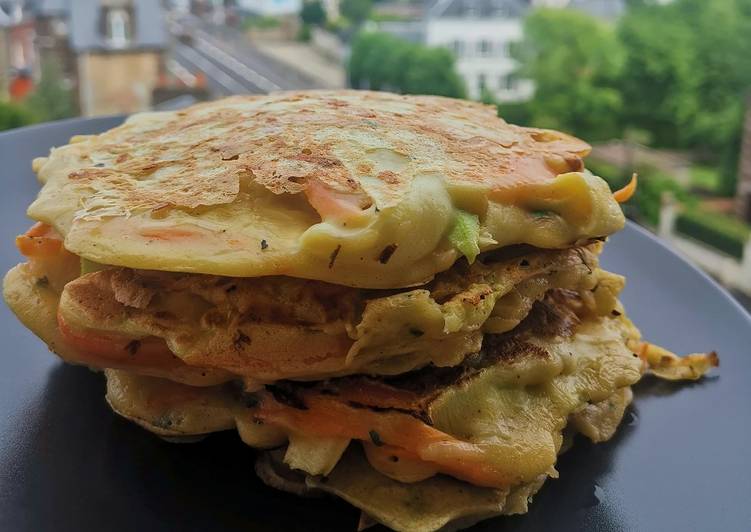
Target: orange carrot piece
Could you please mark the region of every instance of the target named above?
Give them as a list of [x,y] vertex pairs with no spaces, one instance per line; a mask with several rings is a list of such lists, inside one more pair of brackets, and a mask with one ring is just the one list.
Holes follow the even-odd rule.
[[25,233],[16,237],[16,246],[23,255],[30,258],[35,257],[51,257],[65,251],[63,245],[63,239],[50,225],[38,222]]
[[634,173],[629,183],[625,186],[617,191],[613,193],[613,198],[619,203],[623,203],[628,201],[634,194],[637,188],[638,182],[638,178],[636,173]]

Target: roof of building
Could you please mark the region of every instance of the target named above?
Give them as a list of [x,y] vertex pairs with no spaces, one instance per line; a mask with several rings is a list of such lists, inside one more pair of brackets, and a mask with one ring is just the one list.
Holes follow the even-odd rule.
[[428,12],[428,17],[457,18],[487,18],[491,17],[498,18],[519,18],[524,16],[527,12],[532,4],[532,0],[437,0],[431,7]]
[[425,25],[423,21],[388,21],[379,23],[377,27],[379,31],[385,32],[405,40],[416,43],[423,43],[425,36]]
[[[76,52],[114,49],[108,42],[106,37],[101,30],[100,21],[102,0],[76,0],[70,3],[70,22],[71,46]],[[152,0],[129,0],[128,4],[132,6],[134,35],[131,41],[125,49],[162,49],[168,46],[168,36],[163,9],[160,2]]]
[[45,16],[58,16],[67,14],[72,0],[33,0],[28,2],[37,14]]
[[11,26],[19,22],[20,22],[18,15],[19,15],[18,7],[23,4],[21,0],[0,0],[0,27]]
[[621,16],[626,9],[625,0],[571,0],[568,7],[582,11],[599,18],[608,19],[615,19]]

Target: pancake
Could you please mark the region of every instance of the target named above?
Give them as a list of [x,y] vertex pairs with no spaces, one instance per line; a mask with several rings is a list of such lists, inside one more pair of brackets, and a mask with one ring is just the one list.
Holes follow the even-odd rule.
[[132,357],[126,348],[127,344],[123,344],[120,350],[111,351],[101,350],[97,356],[74,347],[63,337],[58,326],[57,313],[59,295],[48,278],[38,276],[33,264],[25,263],[16,266],[6,274],[3,285],[3,293],[5,300],[22,323],[45,342],[49,348],[67,362],[97,368],[109,368],[128,369],[136,371],[140,374],[166,378],[179,382],[196,386],[210,386],[227,381],[232,378],[231,374],[219,369],[195,367],[188,366],[172,355],[153,357],[154,353],[148,346]]
[[[33,327],[45,340],[59,333],[67,348],[59,351],[65,360],[100,368],[125,368],[138,372],[138,363],[146,363],[144,374],[169,378],[170,368],[186,365],[201,369],[214,368],[206,382],[213,385],[218,375],[233,375],[249,382],[271,382],[281,379],[312,380],[355,373],[398,374],[428,365],[453,366],[480,348],[483,333],[500,333],[512,329],[525,317],[534,302],[555,288],[583,292],[598,302],[601,314],[610,312],[624,279],[599,269],[596,261],[602,243],[564,250],[508,249],[484,253],[470,266],[463,260],[422,288],[385,291],[366,290],[286,277],[240,278],[135,270],[111,267],[79,275],[66,265],[79,259],[65,250],[51,231],[37,227],[29,232],[43,236],[20,236],[19,243],[37,277],[54,280],[46,289],[58,293],[59,303],[51,295],[44,301],[58,308],[45,310],[49,314],[57,313],[56,331],[47,334],[39,324]],[[15,291],[33,291],[33,280],[29,279]],[[26,303],[22,296],[8,301],[13,309]],[[182,367],[174,380],[184,382],[188,371]],[[154,372],[159,363],[163,372]],[[191,376],[191,385],[200,382]]]
[[98,337],[116,335],[136,341],[145,338],[163,338],[168,349],[188,365],[220,368],[253,381],[270,382],[281,379],[314,380],[353,373],[398,374],[430,364],[445,366],[458,364],[466,355],[479,349],[483,332],[504,332],[519,324],[535,301],[554,288],[617,294],[623,279],[596,268],[596,258],[590,249],[561,252],[540,252],[486,265],[477,263],[466,272],[449,271],[428,287],[386,295],[287,278],[244,279],[172,274],[113,269],[92,273],[68,283],[61,295],[59,317],[69,336]]
[[486,337],[483,351],[454,368],[429,368],[394,377],[353,376],[310,384],[286,382],[248,393],[228,385],[198,388],[113,370],[107,370],[107,400],[115,411],[162,436],[187,438],[237,426],[243,440],[254,448],[285,448],[260,455],[256,469],[263,480],[275,487],[303,495],[323,491],[342,497],[377,521],[397,530],[436,530],[447,525],[458,528],[497,514],[526,513],[528,500],[549,476],[556,477],[555,462],[564,449],[565,431],[580,432],[597,443],[613,436],[632,397],[630,387],[641,378],[648,364],[628,347],[638,343],[638,332],[624,316],[597,317],[585,312],[574,296],[561,291],[538,303],[521,325],[510,332]]
[[270,485],[300,494],[333,493],[363,510],[363,524],[379,522],[401,531],[462,527],[493,515],[526,512],[528,500],[555,471],[557,457],[579,432],[598,443],[613,436],[632,397],[630,387],[648,373],[669,380],[698,379],[719,362],[715,353],[680,357],[642,340],[617,299],[625,280],[598,267],[598,256],[608,236],[625,224],[618,204],[634,194],[636,179],[616,193],[583,166],[590,146],[563,133],[506,124],[492,106],[438,97],[330,90],[235,97],[171,112],[143,113],[100,135],[78,136],[32,164],[43,188],[27,212],[38,223],[15,241],[27,261],[8,272],[2,285],[6,302],[23,323],[66,361],[105,371],[108,402],[115,412],[170,441],[194,441],[215,432],[236,429],[246,445],[261,450],[256,471]]
[[607,236],[623,227],[624,217],[605,182],[584,169],[582,158],[591,150],[586,143],[558,132],[509,125],[497,116],[493,106],[438,97],[353,91],[335,91],[242,96],[201,104],[178,111],[133,115],[123,125],[97,136],[78,137],[33,164],[44,187],[28,212],[31,217],[54,226],[64,237],[67,250],[93,262],[132,268],[247,277],[278,275],[321,280],[343,285],[374,288],[392,288],[423,284],[465,255],[471,261],[481,252],[523,242],[541,248],[563,248],[591,238]]
[[429,368],[393,377],[352,376],[313,383],[280,382],[252,392],[243,392],[229,385],[201,388],[169,383],[108,369],[108,400],[115,411],[164,435],[195,435],[249,423],[274,430],[280,437],[275,446],[288,440],[287,457],[311,475],[327,474],[351,440],[360,440],[371,464],[383,473],[405,481],[404,471],[391,471],[391,463],[380,459],[384,453],[399,456],[402,468],[411,463],[421,480],[442,473],[482,486],[501,488],[527,482],[552,471],[568,418],[589,403],[602,401],[640,379],[645,364],[628,346],[639,334],[624,317],[598,317],[574,307],[579,298],[563,292],[540,301],[521,325],[507,334],[487,335],[480,352],[451,368]]

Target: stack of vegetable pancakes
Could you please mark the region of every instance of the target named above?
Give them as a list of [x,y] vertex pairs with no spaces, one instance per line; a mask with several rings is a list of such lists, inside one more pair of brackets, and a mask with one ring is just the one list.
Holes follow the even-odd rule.
[[112,410],[163,437],[190,438],[233,428],[247,444],[260,450],[256,471],[270,485],[302,494],[331,492],[363,510],[364,517],[402,531],[464,526],[494,515],[526,512],[528,499],[552,475],[565,438],[578,431],[596,442],[612,437],[632,396],[630,389],[648,370],[666,379],[697,378],[718,361],[714,355],[676,356],[644,342],[617,300],[625,279],[598,267],[598,256],[608,235],[622,228],[624,220],[618,201],[627,199],[635,184],[613,194],[604,181],[584,169],[588,144],[558,132],[507,125],[490,106],[445,98],[344,91],[281,93],[258,97],[236,97],[171,112],[139,114],[102,135],[77,137],[33,164],[44,187],[27,212],[38,223],[16,241],[27,260],[6,274],[5,299],[20,319],[66,361],[104,370]]

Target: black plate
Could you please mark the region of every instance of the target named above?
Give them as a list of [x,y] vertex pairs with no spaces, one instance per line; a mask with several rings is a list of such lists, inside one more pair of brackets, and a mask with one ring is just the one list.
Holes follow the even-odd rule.
[[[708,531],[751,530],[751,318],[719,286],[632,224],[610,241],[604,259],[605,267],[628,276],[629,283],[622,299],[646,337],[681,353],[717,349],[723,363],[717,375],[694,384],[675,385],[646,379],[636,387],[636,399],[616,437],[606,444],[592,445],[582,439],[559,461],[560,480],[550,480],[536,498],[528,515],[487,521],[476,528],[485,531],[593,530]],[[253,452],[233,433],[217,434],[198,444],[170,445],[111,413],[103,400],[103,377],[87,370],[63,365],[29,332],[22,327],[4,305],[0,309],[0,329],[3,346],[0,365],[0,530],[61,531],[232,530],[354,530],[358,513],[344,504],[330,499],[304,500],[266,488],[253,476]],[[46,154],[51,146],[65,144],[70,135],[100,131],[117,124],[116,118],[61,122],[0,134],[0,172],[3,196],[0,200],[0,256],[3,272],[20,260],[12,240],[28,226],[24,211],[38,189],[29,165],[33,157]]]

